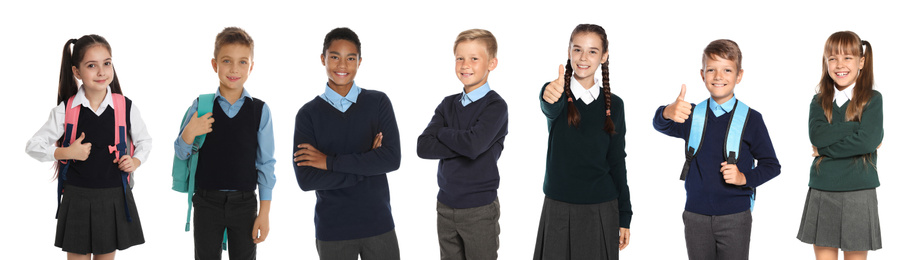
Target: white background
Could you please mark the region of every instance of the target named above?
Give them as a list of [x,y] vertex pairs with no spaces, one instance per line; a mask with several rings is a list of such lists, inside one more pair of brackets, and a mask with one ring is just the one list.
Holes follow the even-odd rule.
[[386,92],[393,102],[402,137],[402,168],[389,174],[393,211],[403,259],[431,259],[439,257],[435,227],[436,161],[419,159],[415,154],[416,140],[442,98],[462,90],[454,74],[453,41],[460,31],[480,27],[494,32],[499,42],[499,67],[489,75],[491,86],[509,103],[509,133],[500,163],[501,177],[499,196],[502,207],[499,259],[529,259],[533,252],[542,201],[547,132],[538,97],[542,84],[556,78],[558,64],[565,63],[570,31],[579,23],[596,23],[607,29],[610,46],[612,90],[626,102],[628,170],[634,214],[630,247],[620,253],[624,259],[686,259],[681,216],[685,199],[683,185],[677,178],[683,160],[682,141],[659,134],[650,125],[655,109],[674,100],[682,83],[688,84],[687,100],[695,103],[708,97],[699,75],[701,51],[712,39],[729,38],[739,43],[743,52],[744,77],[736,92],[739,98],[763,114],[783,170],[780,176],[758,188],[750,255],[752,259],[812,259],[812,247],[795,239],[806,194],[811,151],[807,135],[807,109],[818,81],[824,40],[834,31],[853,30],[874,46],[876,87],[886,97],[887,131],[877,163],[882,184],[878,190],[884,249],[869,254],[872,259],[901,259],[906,253],[901,207],[903,170],[895,164],[905,156],[898,111],[904,55],[903,17],[892,4],[855,1],[800,3],[796,1],[753,1],[749,4],[724,2],[534,1],[506,2],[466,1],[390,3],[386,1],[279,4],[259,1],[197,3],[193,1],[148,1],[141,3],[111,3],[75,0],[58,3],[8,0],[0,11],[4,116],[2,146],[4,208],[0,221],[5,230],[0,259],[58,259],[65,256],[54,244],[55,187],[51,163],[40,163],[23,153],[24,144],[43,123],[55,101],[62,46],[67,39],[95,33],[106,37],[113,47],[113,58],[125,93],[141,108],[154,140],[154,151],[138,171],[135,192],[147,243],[116,253],[121,259],[193,258],[192,234],[183,232],[187,195],[171,191],[171,160],[180,117],[198,94],[215,91],[218,83],[210,64],[215,36],[226,25],[245,28],[256,41],[254,70],[246,86],[251,94],[266,101],[273,111],[278,180],[273,199],[270,236],[258,248],[259,259],[316,259],[313,217],[315,194],[298,189],[291,164],[292,130],[297,109],[323,91],[326,78],[318,57],[325,33],[336,27],[350,27],[361,37],[363,62],[356,79],[359,86]]

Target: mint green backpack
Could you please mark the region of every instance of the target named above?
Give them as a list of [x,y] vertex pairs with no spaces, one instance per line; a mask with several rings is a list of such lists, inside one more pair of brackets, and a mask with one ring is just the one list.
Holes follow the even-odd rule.
[[[197,166],[198,156],[197,150],[203,145],[206,135],[200,135],[195,137],[192,150],[195,151],[187,160],[181,160],[178,156],[174,155],[172,173],[173,182],[172,189],[176,191],[188,194],[188,205],[187,222],[185,227],[185,231],[190,231],[190,226],[192,206],[192,200],[195,190],[195,174]],[[215,94],[203,94],[198,97],[198,116],[200,117],[208,113],[212,112]],[[190,115],[185,115],[181,122],[185,122]]]

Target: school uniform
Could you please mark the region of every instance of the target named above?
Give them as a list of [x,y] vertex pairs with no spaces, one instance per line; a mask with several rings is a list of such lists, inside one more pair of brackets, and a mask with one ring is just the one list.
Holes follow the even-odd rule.
[[[255,197],[256,186],[259,193],[257,197],[261,200],[272,200],[272,192],[276,179],[274,172],[274,137],[270,110],[265,102],[252,98],[244,88],[240,97],[232,104],[222,96],[219,90],[215,93],[215,105],[212,110],[213,131],[206,134],[205,141],[200,149],[183,141],[180,135],[173,144],[179,158],[185,160],[193,153],[199,152],[195,179],[196,189],[192,199],[195,210],[194,233],[195,259],[221,259],[221,245],[225,229],[228,240],[228,252],[231,259],[256,259],[256,247],[251,236],[257,215],[258,203]],[[183,129],[199,107],[197,98],[188,110],[186,120],[182,124]]]
[[507,133],[508,117],[507,104],[496,92],[491,90],[489,84],[485,84],[468,93],[464,92],[445,97],[435,110],[435,114],[424,131],[418,138],[417,154],[423,159],[439,159],[437,174],[439,190],[437,197],[437,228],[441,259],[497,259],[500,229],[498,221],[500,216],[500,207],[497,192],[500,178],[497,163],[503,149],[504,140]]
[[[64,182],[64,194],[58,209],[55,245],[64,251],[79,254],[104,254],[144,243],[140,218],[131,190],[124,186],[118,164],[113,163],[115,156],[109,152],[108,146],[115,144],[113,99],[111,90],[108,85],[106,95],[96,110],[92,109],[82,87],[76,94],[71,105],[64,101],[54,108],[45,124],[27,143],[26,152],[32,157],[40,161],[55,161],[54,153],[57,148],[56,142],[64,135],[65,114],[67,105],[71,107],[82,106],[76,135],[86,134],[83,143],[92,143],[90,155],[85,161],[71,160],[65,176],[60,176],[58,180]],[[127,143],[131,140],[135,147],[132,157],[146,164],[151,148],[151,138],[137,108],[130,99],[125,98],[126,110]]]
[[812,145],[816,147],[820,156],[814,159],[810,171],[809,188],[797,238],[802,242],[825,247],[839,248],[845,251],[858,251],[877,250],[881,248],[881,233],[878,212],[878,200],[875,188],[880,186],[877,169],[877,149],[883,138],[883,106],[882,95],[876,91],[872,91],[872,96],[863,108],[860,122],[846,121],[845,116],[855,84],[846,89],[836,91],[831,121],[827,120],[818,95],[814,96],[810,105],[809,128],[809,135]]
[[[535,248],[534,259],[619,259],[619,228],[629,228],[632,214],[625,162],[625,135],[627,130],[625,124],[624,103],[618,95],[611,95],[610,117],[614,124],[616,134],[610,134],[604,130],[606,111],[602,82],[598,79],[594,80],[596,85],[586,91],[574,77],[571,81],[572,93],[565,93],[553,105],[543,101],[544,85],[540,93],[541,109],[547,119],[549,132],[546,170],[543,188],[546,197],[544,201]],[[581,118],[581,122],[577,128],[568,124],[567,100],[571,94],[574,98],[573,102]]]
[[[321,259],[356,259],[361,255],[362,260],[377,259],[399,259],[400,255],[391,212],[389,187],[386,174],[399,168],[401,158],[399,133],[392,105],[388,97],[382,92],[360,88],[354,84],[346,96],[342,96],[326,86],[324,94],[316,97],[301,107],[296,116],[293,146],[295,152],[297,144],[308,143],[326,155],[326,170],[308,166],[298,166],[293,163],[299,187],[305,191],[315,190],[317,201],[315,208],[316,247]],[[372,149],[373,141],[379,132],[383,135],[382,146]]]
[[[683,217],[687,250],[690,259],[748,259],[752,221],[751,210],[754,197],[754,189],[780,174],[780,165],[761,114],[753,109],[749,111],[748,119],[744,127],[737,157],[737,167],[745,176],[747,184],[739,186],[726,183],[720,170],[724,161],[725,138],[736,102],[735,96],[721,105],[710,98],[710,107],[700,107],[696,109],[706,109],[706,123],[700,146],[690,163],[689,171],[684,182],[687,196]],[[661,133],[688,141],[691,130],[693,118],[689,118],[682,124],[663,118],[662,114],[666,106],[661,106],[656,111],[653,121],[654,128]]]

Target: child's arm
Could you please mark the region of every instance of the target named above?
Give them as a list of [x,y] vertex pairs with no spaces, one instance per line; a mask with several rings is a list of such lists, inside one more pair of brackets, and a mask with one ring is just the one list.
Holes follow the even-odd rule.
[[437,133],[437,140],[451,150],[459,154],[474,160],[480,155],[487,151],[498,140],[507,132],[505,128],[508,119],[507,104],[503,99],[488,104],[483,111],[481,111],[477,121],[467,129],[463,130],[458,130],[448,127],[440,128]]
[[828,122],[817,94],[815,95],[810,105],[808,126],[809,130],[809,137],[813,146],[820,147],[824,147],[840,141],[846,137],[853,134],[859,127],[859,122],[847,121],[843,118],[833,118],[834,123],[832,124]]
[[270,201],[272,197],[272,191],[276,181],[275,170],[274,170],[276,161],[274,157],[274,153],[275,149],[272,118],[269,106],[265,103],[262,108],[261,117],[257,134],[258,144],[256,155],[256,167],[258,174],[257,182],[259,193],[259,198],[262,202],[262,207],[264,201]]
[[539,98],[542,111],[548,119],[549,124],[559,116],[566,104],[564,94],[563,96],[565,82],[564,75],[564,66],[560,64],[558,78],[545,84],[542,88]]
[[775,153],[770,136],[760,113],[750,113],[749,125],[757,126],[750,129],[746,129],[745,135],[751,134],[752,138],[748,143],[750,152],[757,161],[757,166],[752,170],[740,169],[744,175],[745,184],[742,186],[751,187],[757,187],[766,182],[779,175],[781,171],[781,166]]
[[131,126],[129,136],[130,139],[135,148],[131,156],[129,155],[124,155],[120,157],[120,161],[114,161],[119,164],[119,169],[126,172],[133,172],[146,161],[149,156],[152,146],[152,139],[144,122],[140,112],[134,102],[131,102],[130,115],[130,124]]
[[382,134],[382,143],[380,147],[362,153],[340,154],[333,156],[327,156],[326,161],[326,166],[327,170],[344,173],[366,176],[370,176],[384,174],[399,169],[401,157],[399,132],[393,108],[389,98],[382,93],[380,98],[379,119],[380,131]]
[[271,200],[260,200],[260,207],[256,218],[253,227],[252,235],[253,241],[256,244],[264,242],[269,232],[269,213],[271,204]]
[[823,156],[827,156],[833,158],[846,158],[875,152],[882,141],[884,133],[883,130],[883,103],[881,94],[874,91],[874,95],[869,102],[863,109],[861,120],[855,132],[838,141],[826,146],[818,146],[818,153]]
[[[74,148],[59,148],[56,144],[57,140],[64,135],[65,111],[65,101],[53,108],[46,122],[27,142],[25,151],[29,156],[42,162],[48,162],[56,160],[73,159],[78,159],[72,155],[64,150],[74,150]],[[90,145],[84,156],[82,160],[87,159],[87,152],[90,151]],[[77,144],[81,144],[81,140],[78,140]]]
[[662,106],[657,109],[653,121],[653,125],[656,130],[666,135],[674,137],[686,139],[689,135],[689,127],[687,127],[687,122],[695,105],[689,103],[683,100],[687,86],[683,85],[682,86],[680,94],[674,102],[666,106]]
[[212,125],[214,121],[212,117],[212,113],[208,113],[199,118],[197,114],[198,102],[196,98],[187,111],[183,121],[179,135],[174,142],[175,153],[178,158],[182,160],[187,160],[191,154],[195,152],[193,148],[193,143],[196,136],[212,132]]
[[630,198],[630,193],[628,185],[626,163],[625,159],[626,155],[625,148],[625,137],[626,131],[624,105],[621,98],[612,98],[612,111],[617,112],[613,116],[616,134],[612,135],[608,149],[607,158],[610,168],[610,174],[615,185],[618,189],[619,193],[618,201],[619,211],[619,223],[621,228],[629,228],[633,213]]
[[[318,190],[326,190],[339,189],[354,186],[365,177],[356,175],[324,170],[309,166],[301,166],[299,162],[293,161],[297,182],[300,188],[305,191]],[[309,143],[316,146],[317,142],[314,137],[313,124],[308,111],[303,107],[297,114],[295,123],[294,142],[294,152],[299,148],[297,144]]]
[[427,159],[445,159],[460,156],[458,154],[440,142],[437,138],[438,130],[444,127],[444,121],[443,108],[447,103],[447,99],[444,99],[435,110],[435,113],[428,125],[421,135],[417,138],[417,153],[420,158]]

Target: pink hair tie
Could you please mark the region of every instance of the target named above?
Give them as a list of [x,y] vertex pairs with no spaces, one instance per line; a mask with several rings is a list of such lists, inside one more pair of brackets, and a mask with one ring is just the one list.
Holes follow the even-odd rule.
[[573,102],[573,100],[570,96],[568,99],[568,102]]
[[606,116],[611,116],[611,112],[610,109],[607,109],[606,112]]

